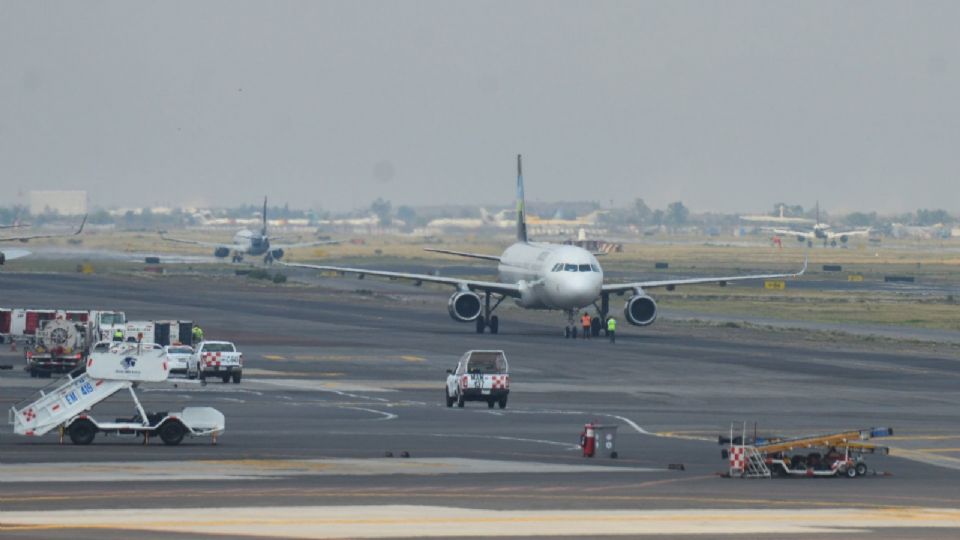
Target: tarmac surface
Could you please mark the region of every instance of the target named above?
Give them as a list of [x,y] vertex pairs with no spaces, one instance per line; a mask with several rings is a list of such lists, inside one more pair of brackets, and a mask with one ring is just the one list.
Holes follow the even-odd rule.
[[[233,339],[244,353],[244,379],[240,384],[200,383],[180,379],[144,386],[137,392],[149,411],[176,410],[188,405],[211,405],[226,414],[227,430],[214,446],[209,439],[189,439],[176,448],[138,439],[99,436],[91,446],[60,445],[55,434],[33,439],[15,436],[8,425],[0,429],[0,537],[17,538],[207,538],[219,535],[305,538],[615,536],[723,537],[734,534],[756,538],[827,538],[862,533],[882,538],[955,538],[960,535],[960,367],[954,346],[865,340],[825,341],[814,333],[700,326],[667,321],[644,329],[621,324],[616,342],[563,339],[561,314],[500,307],[501,334],[477,336],[471,324],[457,324],[446,315],[447,291],[399,283],[330,278],[318,286],[261,284],[237,277],[56,275],[0,273],[0,297],[4,306],[121,309],[132,319],[179,319],[200,321],[208,339]],[[762,435],[797,435],[890,425],[897,436],[874,441],[891,447],[891,456],[866,456],[872,473],[859,479],[722,479],[726,466],[716,439],[734,422]],[[503,348],[511,366],[511,393],[506,410],[469,402],[464,409],[443,406],[444,373],[465,350]],[[21,353],[4,348],[0,361],[16,369],[0,372],[0,406],[7,408],[52,381],[27,377]],[[577,443],[582,426],[591,420],[618,426],[617,457],[582,458]],[[132,404],[114,397],[93,410],[94,417],[130,416]]]

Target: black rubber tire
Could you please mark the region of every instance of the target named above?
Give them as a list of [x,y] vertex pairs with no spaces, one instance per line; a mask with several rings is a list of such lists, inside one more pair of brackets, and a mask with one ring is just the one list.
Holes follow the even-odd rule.
[[97,427],[90,420],[84,419],[79,419],[71,424],[68,429],[68,434],[73,444],[78,445],[90,445],[94,439],[97,432]]
[[564,337],[568,339],[570,338],[570,327],[565,327],[564,332]]
[[36,378],[38,377],[38,373],[36,369],[34,368],[30,368],[29,370],[29,374],[31,378]]
[[186,429],[180,421],[176,420],[169,420],[160,426],[157,432],[163,443],[170,446],[174,446],[180,444],[186,434]]
[[232,374],[232,380],[234,384],[238,384],[241,382],[242,378],[242,373],[240,372],[236,372]]
[[591,333],[592,337],[599,337],[601,330],[601,322],[599,317],[595,317],[591,319]]
[[448,388],[444,388],[444,397],[446,405],[448,408],[452,408],[453,405],[456,400],[455,399],[455,398],[450,396]]
[[52,378],[52,371],[50,370],[41,370],[39,371],[38,372],[38,376],[41,378],[48,378],[46,379]]
[[492,399],[487,401],[488,407],[489,409],[493,409],[496,402],[496,401]]
[[498,405],[500,409],[505,409],[507,404],[507,397],[501,397],[498,401]]
[[458,392],[456,399],[457,406],[460,408],[464,408],[465,404],[465,399],[464,401],[463,395]]
[[576,339],[578,336],[578,331],[576,326],[572,326],[574,327],[571,327],[571,337],[572,339]]
[[858,462],[855,467],[857,475],[860,476],[865,476],[868,472],[868,468],[865,462]]
[[231,378],[229,374],[222,376],[221,379],[223,383],[229,383]]
[[845,475],[849,478],[854,478],[857,476],[857,472],[856,467],[850,467],[845,470]]
[[498,334],[499,326],[499,317],[494,315],[490,317],[489,325],[490,333],[493,334]]
[[476,319],[476,333],[479,334],[483,334],[485,330],[486,326],[485,318],[481,316]]

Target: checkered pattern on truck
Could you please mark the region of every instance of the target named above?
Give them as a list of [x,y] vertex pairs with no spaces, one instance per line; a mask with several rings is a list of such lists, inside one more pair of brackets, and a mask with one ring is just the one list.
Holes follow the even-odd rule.
[[240,354],[229,352],[225,353],[221,352],[204,352],[201,356],[201,361],[205,367],[218,367],[224,365],[239,365],[240,361]]
[[495,390],[500,389],[509,389],[509,375],[505,374],[495,375],[471,374],[465,374],[460,377],[459,385],[461,389],[476,388],[491,389]]

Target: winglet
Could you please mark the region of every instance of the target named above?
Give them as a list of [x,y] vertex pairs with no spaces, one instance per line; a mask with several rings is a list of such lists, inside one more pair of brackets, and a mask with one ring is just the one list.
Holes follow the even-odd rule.
[[517,156],[517,191],[516,195],[517,201],[517,214],[516,218],[517,222],[517,241],[527,243],[527,232],[525,216],[524,190],[522,172],[522,158],[519,153]]
[[75,233],[72,234],[77,235],[78,235],[82,233],[84,227],[87,220],[88,216],[89,215],[85,214],[79,227]]

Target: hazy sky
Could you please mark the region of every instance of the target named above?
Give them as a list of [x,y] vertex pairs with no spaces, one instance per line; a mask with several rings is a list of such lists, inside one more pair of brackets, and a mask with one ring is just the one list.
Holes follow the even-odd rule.
[[584,199],[621,204],[640,196],[656,207],[679,199],[695,210],[765,210],[781,199],[811,206],[818,197],[828,209],[908,210],[928,206],[960,211],[960,2],[797,1],[599,2],[286,2],[282,1],[46,2],[0,1],[0,205],[27,201],[16,194],[33,189],[88,189],[92,205],[255,203],[266,193],[278,204],[339,210],[365,206],[378,195],[400,204],[468,203],[511,204],[516,152],[524,153],[527,198],[546,201]]

